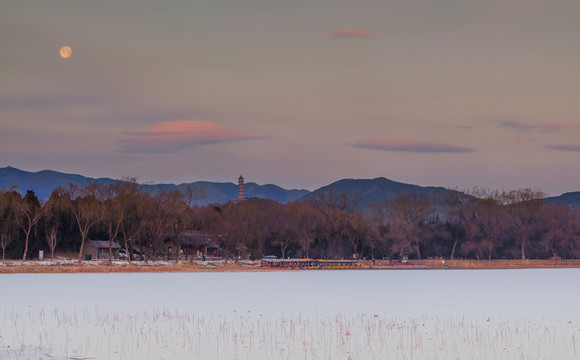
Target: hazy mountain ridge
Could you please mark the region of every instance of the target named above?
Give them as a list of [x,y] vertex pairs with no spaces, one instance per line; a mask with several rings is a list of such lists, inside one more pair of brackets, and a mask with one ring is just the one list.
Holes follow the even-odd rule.
[[[197,182],[187,183],[177,185],[169,184],[162,184],[144,185],[145,188],[159,189],[164,190],[178,190],[183,192],[189,185],[194,189],[200,190],[205,194],[205,198],[197,200],[196,204],[200,205],[224,203],[238,198],[238,185],[233,183],[229,183],[202,181]],[[247,198],[261,198],[275,200],[284,203],[297,200],[310,192],[307,190],[288,190],[272,184],[260,185],[253,182],[249,182],[245,184],[245,194]]]
[[549,203],[560,203],[565,204],[569,206],[580,206],[580,191],[576,191],[578,192],[568,192],[563,194],[559,196],[549,197],[544,200]]
[[[38,198],[47,200],[54,189],[60,186],[66,186],[71,183],[79,185],[84,185],[94,182],[109,184],[118,181],[110,178],[91,178],[76,174],[69,174],[48,170],[36,172],[29,172],[10,167],[0,168],[0,188],[5,188],[11,185],[17,185],[19,193],[23,194],[28,190],[34,191]],[[238,185],[233,183],[226,183],[203,181],[179,184],[143,184],[139,186],[153,191],[160,190],[184,190],[189,186],[204,193],[206,197],[197,201],[198,205],[218,203],[224,203],[237,198],[238,194]],[[297,200],[310,192],[307,190],[287,190],[272,184],[261,185],[250,182],[245,184],[245,193],[246,197],[266,198],[284,203]]]
[[106,178],[95,179],[76,174],[70,174],[62,173],[50,170],[44,170],[37,172],[29,172],[10,167],[0,168],[0,189],[7,186],[14,185],[18,187],[17,191],[24,193],[28,190],[33,190],[39,199],[48,199],[52,191],[59,186],[66,186],[71,183],[82,185],[88,184],[92,182],[112,183],[117,180]]
[[302,200],[308,200],[314,196],[332,191],[336,194],[345,192],[353,194],[357,197],[358,203],[357,208],[364,209],[375,203],[390,200],[404,193],[411,192],[423,192],[433,200],[436,204],[440,204],[445,196],[454,191],[441,187],[425,187],[393,181],[383,177],[372,179],[344,179],[320,188],[305,196]]
[[[260,185],[253,182],[245,183],[245,195],[249,198],[262,198],[274,200],[284,203],[292,201],[307,201],[317,194],[322,194],[331,190],[338,194],[344,192],[354,194],[359,202],[358,208],[364,209],[374,203],[391,199],[405,192],[423,191],[433,200],[439,204],[446,195],[454,191],[442,187],[422,186],[393,181],[383,177],[372,179],[343,179],[322,187],[313,191],[292,189],[288,190],[273,184]],[[17,185],[19,193],[24,193],[28,190],[33,190],[40,199],[48,199],[53,189],[59,186],[66,186],[71,183],[83,185],[93,182],[98,182],[107,184],[119,181],[108,178],[91,178],[76,174],[68,174],[50,170],[45,170],[37,172],[29,172],[10,167],[0,168],[0,188],[5,188],[10,185]],[[201,190],[207,197],[197,201],[198,205],[225,203],[237,198],[238,184],[232,183],[201,181],[189,183],[176,184],[144,184],[139,186],[153,191],[160,190],[184,190],[189,186]],[[561,203],[571,206],[580,206],[580,191],[576,192],[569,192],[558,196],[545,198],[548,203]]]

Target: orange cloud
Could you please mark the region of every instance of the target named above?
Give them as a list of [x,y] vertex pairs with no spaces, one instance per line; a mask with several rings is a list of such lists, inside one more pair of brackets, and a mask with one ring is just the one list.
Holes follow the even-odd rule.
[[397,140],[376,138],[374,139],[370,139],[360,140],[350,145],[357,148],[377,150],[399,152],[433,153],[466,153],[475,152],[475,149],[467,147],[421,141],[413,140]]
[[344,38],[365,37],[370,37],[373,35],[371,31],[362,29],[346,28],[342,28],[344,29],[337,29],[330,31],[329,35],[336,37]]
[[246,133],[213,123],[202,121],[172,121],[168,122],[160,122],[150,124],[147,129],[140,131],[133,131],[125,132],[126,137],[119,140],[121,152],[140,153],[161,153],[176,152],[202,145],[265,138],[262,136]]

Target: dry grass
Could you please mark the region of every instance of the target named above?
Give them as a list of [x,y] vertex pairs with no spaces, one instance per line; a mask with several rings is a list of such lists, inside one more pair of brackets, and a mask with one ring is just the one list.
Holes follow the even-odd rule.
[[580,260],[524,260],[526,261],[518,260],[482,260],[478,261],[470,260],[456,260],[452,261],[446,261],[447,266],[460,269],[517,269],[540,268],[580,268]]
[[523,269],[546,268],[580,268],[580,260],[504,260],[445,260],[437,259],[435,260],[412,260],[408,262],[413,266],[423,266],[431,268],[467,269]]
[[[183,261],[178,264],[165,262],[136,262],[130,263],[123,261],[116,261],[111,264],[105,261],[84,261],[80,263],[73,261],[62,263],[50,263],[34,261],[0,260],[0,274],[5,273],[135,273],[158,272],[229,272],[252,271],[300,271],[300,269],[284,269],[264,268],[260,267],[258,262],[247,263],[241,262],[237,263],[233,262],[208,262],[204,263]],[[377,260],[374,265],[369,261],[363,261],[360,269],[414,269],[418,268],[429,269],[521,269],[544,268],[580,268],[580,260],[479,260],[444,260],[410,260],[408,265],[392,267],[387,260]]]
[[97,263],[88,261],[82,261],[81,263],[53,264],[43,264],[40,262],[34,263],[30,261],[25,262],[13,261],[0,261],[0,273],[134,273],[157,272],[226,272],[249,271],[261,271],[260,265],[251,265],[240,263],[211,263],[183,262],[178,264],[172,263],[141,263],[115,262],[111,264],[104,262]]

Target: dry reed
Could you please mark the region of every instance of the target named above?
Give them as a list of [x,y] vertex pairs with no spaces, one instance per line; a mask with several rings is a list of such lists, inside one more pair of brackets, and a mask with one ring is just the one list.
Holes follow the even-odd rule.
[[7,345],[17,355],[28,355],[31,350],[43,357],[58,359],[78,357],[101,359],[220,358],[347,359],[425,358],[436,359],[463,358],[467,356],[474,359],[549,358],[574,358],[576,354],[575,338],[580,331],[580,320],[538,317],[514,319],[492,319],[485,317],[468,318],[461,316],[416,316],[407,318],[389,317],[385,314],[328,314],[294,315],[256,314],[240,311],[223,314],[205,314],[161,308],[132,312],[99,311],[99,309],[66,311],[62,309],[30,311],[23,313],[7,311],[0,315],[1,334],[0,355],[8,357]]

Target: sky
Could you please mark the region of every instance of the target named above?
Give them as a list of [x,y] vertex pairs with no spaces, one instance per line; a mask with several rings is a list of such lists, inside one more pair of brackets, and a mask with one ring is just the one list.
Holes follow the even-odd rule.
[[[576,0],[299,0],[289,1],[267,0],[102,0],[98,1],[26,0],[0,3],[0,167],[11,166],[28,171],[53,170],[93,177],[135,177],[143,183],[187,183],[200,180],[235,182],[241,173],[247,181],[311,190],[341,179],[386,177],[392,180],[426,186],[501,189],[534,188],[553,195],[580,190],[580,2]],[[72,55],[63,59],[58,50],[69,45]]]

